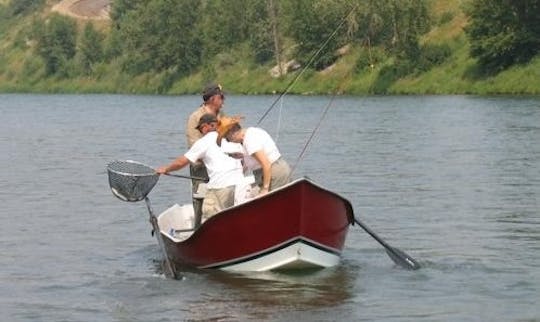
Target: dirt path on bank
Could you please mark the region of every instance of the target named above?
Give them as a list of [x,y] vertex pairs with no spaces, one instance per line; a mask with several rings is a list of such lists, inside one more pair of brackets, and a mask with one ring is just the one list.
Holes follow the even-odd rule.
[[109,15],[111,0],[63,0],[57,4],[53,6],[52,11],[54,11],[77,18],[84,19],[109,19]]

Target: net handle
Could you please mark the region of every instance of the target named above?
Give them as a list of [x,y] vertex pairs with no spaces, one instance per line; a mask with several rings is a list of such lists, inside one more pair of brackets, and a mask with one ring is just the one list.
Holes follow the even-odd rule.
[[[169,173],[165,173],[163,174],[169,176],[173,177],[189,179],[203,181],[208,183],[208,179],[206,178],[194,176],[181,175]],[[124,162],[136,164],[147,167],[147,168],[155,173],[156,173],[156,170],[148,165],[137,161],[129,160],[117,160],[117,162]],[[133,175],[130,173],[124,173],[117,171],[114,172],[121,173],[127,175]]]
[[[169,173],[164,173],[164,175],[170,176],[172,177],[183,178],[187,179],[198,180],[206,182],[208,182],[208,179],[206,178],[193,176],[181,175]],[[146,164],[136,161],[131,160],[127,160],[123,162],[129,162],[137,164],[144,166],[148,168],[154,172],[156,172],[156,170]]]
[[[160,174],[156,172],[153,168],[143,163],[131,160],[117,160],[107,164],[107,169],[109,176],[109,186],[114,196],[123,201],[128,202],[137,202],[143,200],[151,191],[158,182]],[[127,177],[138,176],[153,177],[151,185],[144,188],[144,185],[139,188],[135,188],[131,186],[132,182],[114,179],[119,177]],[[206,178],[174,174],[166,173],[164,174],[168,176],[194,180],[198,180],[204,182],[208,182]],[[142,168],[142,173],[125,167],[127,164],[132,165],[136,165]]]
[[168,173],[164,173],[164,175],[173,177],[189,179],[196,180],[205,181],[203,182],[208,182],[208,179],[202,177],[188,176],[184,175],[180,175]]

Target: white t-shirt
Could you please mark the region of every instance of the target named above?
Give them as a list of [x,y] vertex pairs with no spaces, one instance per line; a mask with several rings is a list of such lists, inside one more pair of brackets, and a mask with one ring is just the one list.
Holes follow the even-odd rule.
[[[275,143],[269,134],[264,130],[260,128],[250,127],[246,129],[243,141],[243,145],[245,149],[247,154],[250,156],[257,152],[263,150],[270,163],[272,163],[279,159],[281,155]],[[259,165],[254,167],[252,168],[254,169],[260,168],[260,164],[259,164],[254,160],[250,160],[248,159],[250,164],[253,164],[249,161],[253,161]]]
[[201,159],[207,169],[209,177],[208,188],[212,188],[219,189],[238,184],[243,181],[243,170],[239,160],[232,158],[223,152],[216,142],[218,134],[215,130],[208,133],[194,143],[193,145],[184,155],[189,161],[193,163]]
[[241,144],[227,141],[225,138],[222,138],[221,145],[221,150],[225,153],[237,153],[244,154],[245,152],[243,147]]

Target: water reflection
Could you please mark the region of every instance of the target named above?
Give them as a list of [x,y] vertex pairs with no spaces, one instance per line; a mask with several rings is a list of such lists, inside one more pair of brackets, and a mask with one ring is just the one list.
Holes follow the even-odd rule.
[[302,311],[339,306],[352,299],[354,292],[355,278],[345,266],[339,266],[334,268],[280,272],[263,272],[233,273],[215,270],[186,273],[186,283],[190,283],[192,280],[202,278],[201,284],[206,284],[205,290],[199,297],[189,301],[188,310],[191,314],[191,318],[197,319],[202,318],[206,319],[210,317],[222,320],[267,319],[279,312],[298,310]]
[[238,295],[243,297],[252,303],[261,306],[267,306],[284,305],[308,308],[312,307],[331,306],[342,303],[351,297],[351,290],[354,283],[352,277],[346,269],[340,266],[335,268],[312,270],[305,270],[282,272],[265,272],[238,274],[233,274],[225,272],[214,272],[208,273],[208,279],[238,291]]

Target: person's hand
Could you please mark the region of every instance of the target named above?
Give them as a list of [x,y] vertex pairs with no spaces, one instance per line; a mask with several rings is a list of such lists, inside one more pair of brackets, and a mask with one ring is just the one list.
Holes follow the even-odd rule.
[[229,117],[235,122],[239,122],[243,120],[244,118],[244,116],[240,115],[236,115]]
[[228,153],[229,156],[236,159],[243,159],[244,155],[243,153],[238,152],[234,152],[232,153]]
[[167,171],[167,167],[166,166],[162,166],[156,169],[156,173],[161,174],[159,175],[163,174],[165,174],[169,171]]
[[259,195],[260,196],[262,196],[268,193],[269,192],[269,188],[262,187],[260,190]]

